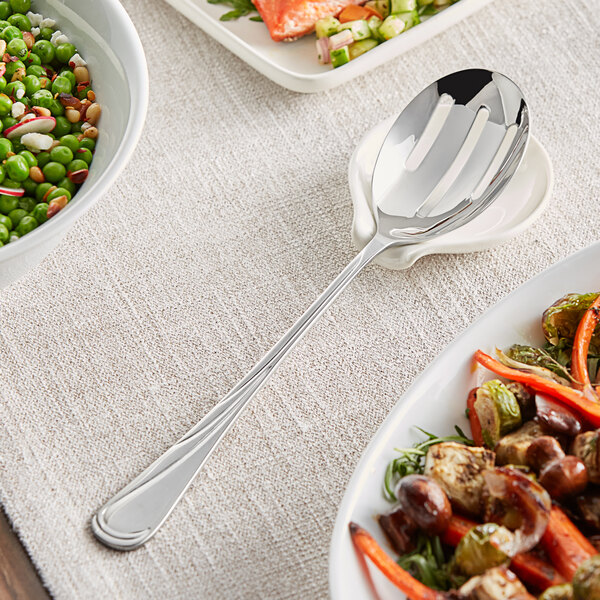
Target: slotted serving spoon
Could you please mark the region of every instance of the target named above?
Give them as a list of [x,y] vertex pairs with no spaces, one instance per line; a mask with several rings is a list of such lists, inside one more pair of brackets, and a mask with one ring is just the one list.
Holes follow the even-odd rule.
[[407,106],[392,126],[380,150],[372,179],[373,205],[377,223],[377,232],[373,239],[340,274],[264,358],[187,434],[103,506],[92,519],[92,529],[95,536],[106,545],[119,550],[129,550],[140,546],[153,536],[171,512],[205,462],[251,398],[262,386],[295,344],[358,273],[376,256],[388,247],[416,243],[455,229],[472,219],[493,202],[515,173],[524,154],[529,134],[529,118],[528,109],[520,89],[504,75],[492,71],[472,69],[451,74],[430,85]]

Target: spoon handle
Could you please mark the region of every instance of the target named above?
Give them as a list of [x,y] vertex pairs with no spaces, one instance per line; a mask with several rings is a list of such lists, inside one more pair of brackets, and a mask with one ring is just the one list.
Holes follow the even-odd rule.
[[348,265],[281,339],[229,393],[195,426],[182,438],[103,506],[94,516],[91,524],[94,535],[104,544],[119,550],[129,550],[137,548],[153,536],[169,515],[203,465],[224,435],[234,423],[248,402],[267,380],[292,348],[358,273],[389,245],[389,241],[376,236]]

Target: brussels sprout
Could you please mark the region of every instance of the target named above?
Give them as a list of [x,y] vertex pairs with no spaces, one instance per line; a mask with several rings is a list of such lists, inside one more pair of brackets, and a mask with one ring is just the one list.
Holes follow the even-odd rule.
[[500,380],[493,380],[485,383],[478,388],[474,407],[481,425],[483,438],[487,446],[492,449],[502,436],[521,426],[522,421],[520,408],[515,396]]
[[538,600],[573,600],[573,589],[570,584],[566,583],[561,585],[553,586],[547,589],[540,595]]
[[583,563],[577,570],[572,581],[574,600],[594,600],[600,597],[600,555],[596,555]]
[[456,549],[454,557],[454,567],[461,573],[468,576],[475,576],[483,573],[488,569],[508,563],[510,559],[508,555],[497,547],[506,544],[510,544],[512,540],[512,533],[504,527],[493,523],[486,523],[472,528],[461,540]]
[[[546,338],[552,345],[557,345],[561,339],[572,340],[575,335],[577,327],[584,313],[595,300],[598,296],[598,293],[587,293],[585,294],[568,294],[557,301],[544,312],[542,318],[542,327]],[[600,336],[597,332],[592,338],[590,349],[595,355],[600,349]]]
[[515,344],[508,349],[505,354],[498,351],[499,358],[504,364],[527,371],[558,382],[564,385],[569,385],[573,379],[566,367],[561,364],[549,354],[546,350],[529,346]]

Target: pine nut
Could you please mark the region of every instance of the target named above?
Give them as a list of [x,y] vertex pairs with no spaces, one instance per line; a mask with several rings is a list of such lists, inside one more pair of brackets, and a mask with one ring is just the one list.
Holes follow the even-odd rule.
[[88,82],[89,82],[89,72],[87,68],[83,66],[79,66],[74,68],[73,72],[75,76],[76,80],[77,83]]
[[65,114],[67,119],[72,123],[76,123],[80,121],[80,113],[79,111],[72,108],[67,108]]
[[37,166],[34,166],[30,168],[29,172],[29,176],[33,181],[37,183],[41,183],[45,182],[45,178],[41,169]]
[[84,133],[84,137],[95,139],[98,137],[98,130],[96,127],[92,126],[87,129]]
[[92,125],[95,125],[100,117],[101,113],[101,106],[97,103],[93,103],[87,108],[85,120]]

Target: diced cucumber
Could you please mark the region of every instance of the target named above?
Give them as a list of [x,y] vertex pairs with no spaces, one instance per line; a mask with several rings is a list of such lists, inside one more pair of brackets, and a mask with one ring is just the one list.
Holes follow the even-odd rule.
[[382,35],[380,34],[379,30],[382,24],[382,20],[375,16],[371,16],[367,21],[369,28],[371,32],[371,37],[379,41],[383,41],[384,39]]
[[392,39],[404,31],[405,27],[405,23],[403,19],[396,15],[389,15],[383,22],[380,28],[379,27],[379,32],[383,37],[386,40]]
[[332,16],[330,16],[318,20],[315,26],[315,30],[317,38],[328,37],[336,33],[340,30],[340,24],[339,20]]
[[335,50],[330,50],[330,56],[331,62],[334,68],[341,66],[349,62],[350,56],[348,46],[343,47]]
[[397,16],[402,19],[405,23],[405,30],[409,29],[414,26],[420,23],[420,18],[418,13],[416,10],[414,11],[397,13],[395,16]]
[[365,6],[371,7],[379,13],[383,18],[387,17],[390,13],[390,5],[389,0],[369,0]]
[[371,32],[367,20],[360,20],[350,21],[345,23],[341,25],[341,30],[349,30],[352,34],[354,40],[356,41],[363,40],[367,38],[371,37]]
[[377,41],[373,39],[366,39],[355,42],[348,47],[349,51],[350,60],[352,60],[374,48],[374,47],[378,45]]
[[415,10],[417,6],[416,0],[391,0],[391,14],[407,12]]

